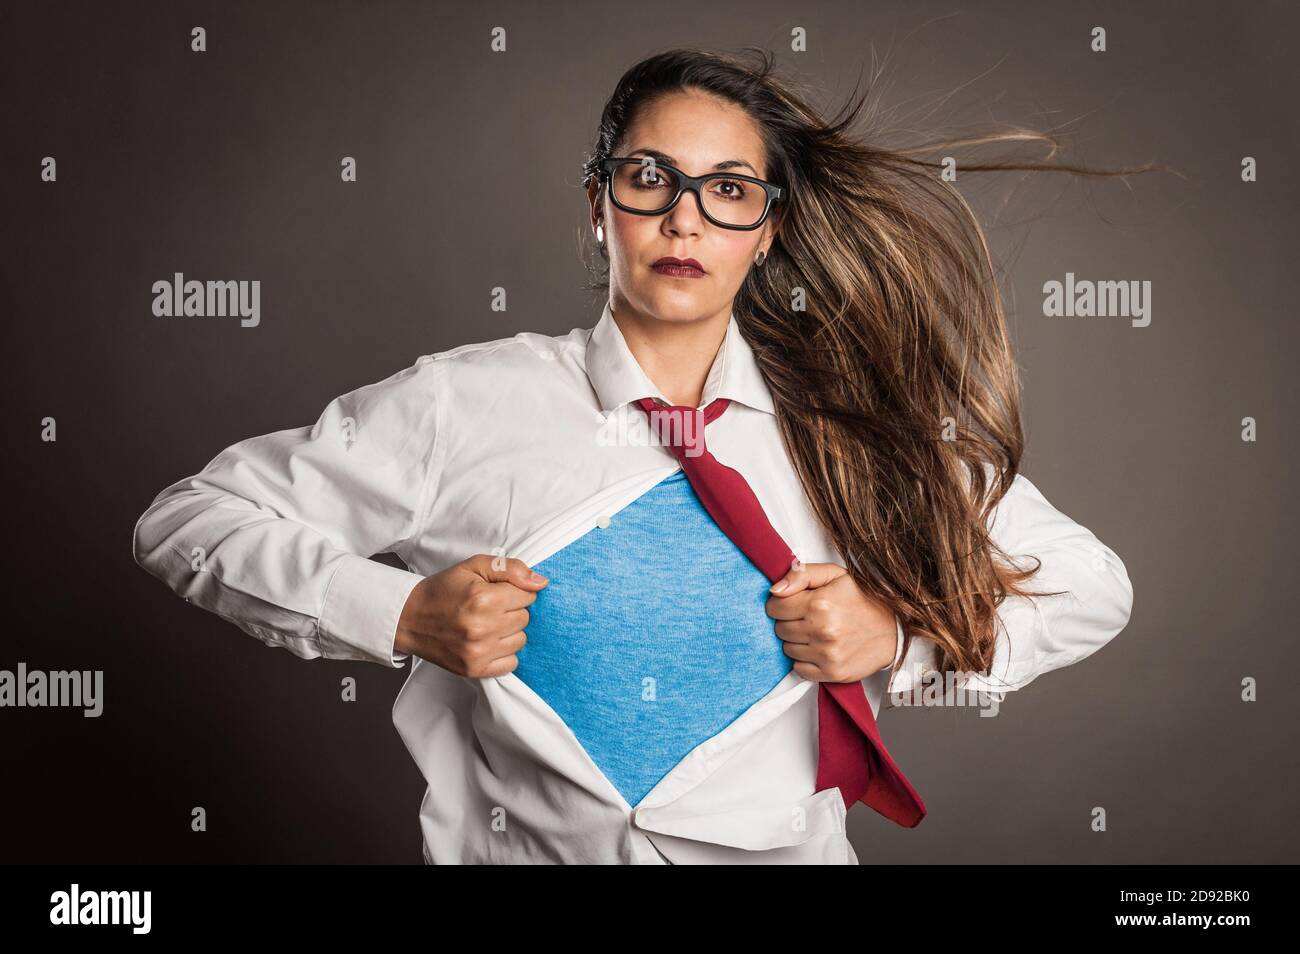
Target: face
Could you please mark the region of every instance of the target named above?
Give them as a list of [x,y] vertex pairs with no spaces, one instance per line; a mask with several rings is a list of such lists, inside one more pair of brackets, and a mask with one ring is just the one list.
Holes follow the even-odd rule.
[[[588,188],[593,227],[603,225],[610,266],[611,299],[617,312],[629,307],[643,317],[673,322],[688,322],[730,314],[733,300],[760,251],[768,251],[775,235],[779,205],[775,205],[760,228],[748,231],[723,228],[705,219],[694,192],[685,191],[673,209],[658,215],[640,215],[619,209],[595,180]],[[741,108],[709,94],[691,90],[660,97],[646,108],[628,130],[614,155],[644,157],[651,152],[661,154],[658,161],[668,163],[690,176],[724,170],[768,181],[765,153],[756,125]],[[665,257],[696,260],[704,274],[692,277],[654,266]],[[725,183],[713,182],[708,188],[730,190]]]

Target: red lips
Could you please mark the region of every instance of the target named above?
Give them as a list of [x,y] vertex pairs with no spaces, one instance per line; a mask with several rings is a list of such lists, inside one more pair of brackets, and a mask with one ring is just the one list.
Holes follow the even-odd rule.
[[673,277],[702,277],[705,273],[701,264],[692,258],[680,259],[666,255],[653,263],[651,268],[659,273]]

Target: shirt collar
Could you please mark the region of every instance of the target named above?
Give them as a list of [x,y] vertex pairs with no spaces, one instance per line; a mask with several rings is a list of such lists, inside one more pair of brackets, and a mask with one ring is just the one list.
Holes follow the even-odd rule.
[[[638,363],[630,350],[607,301],[600,319],[592,331],[586,350],[585,366],[603,411],[608,414],[631,401],[646,397],[656,397],[669,403]],[[706,378],[701,407],[706,407],[716,398],[725,398],[771,414],[775,413],[771,396],[748,343],[741,333],[733,311],[722,344]]]

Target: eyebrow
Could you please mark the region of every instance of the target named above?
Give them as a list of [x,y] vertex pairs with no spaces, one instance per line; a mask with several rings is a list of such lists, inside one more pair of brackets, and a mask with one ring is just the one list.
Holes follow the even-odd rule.
[[[676,159],[658,150],[642,148],[633,150],[626,155],[630,156],[642,154],[652,157],[655,161],[670,165],[677,166]],[[755,177],[759,177],[757,170],[748,162],[736,159],[730,159],[718,163],[712,168],[720,170],[743,167],[750,169]]]

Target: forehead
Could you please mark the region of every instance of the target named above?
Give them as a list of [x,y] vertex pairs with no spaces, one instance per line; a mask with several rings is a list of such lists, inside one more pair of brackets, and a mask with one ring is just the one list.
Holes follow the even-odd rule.
[[636,149],[653,149],[673,157],[684,172],[697,175],[712,171],[716,163],[731,160],[741,160],[753,166],[761,179],[766,173],[764,148],[757,125],[741,107],[715,96],[696,90],[686,90],[657,97],[642,108],[629,126],[620,145],[621,154]]

